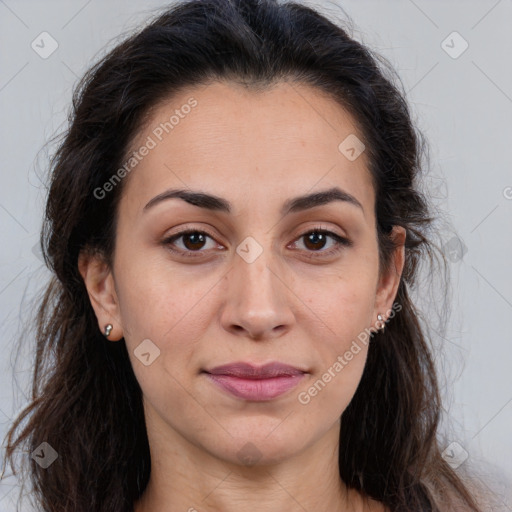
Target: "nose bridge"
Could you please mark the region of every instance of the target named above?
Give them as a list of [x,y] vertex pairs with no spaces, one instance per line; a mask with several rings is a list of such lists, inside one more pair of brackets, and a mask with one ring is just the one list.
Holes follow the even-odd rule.
[[287,298],[286,285],[282,282],[285,278],[274,275],[278,272],[277,258],[273,255],[270,237],[261,237],[257,240],[249,235],[237,246],[233,266],[229,278],[228,300],[224,318],[227,323],[226,328],[241,327],[253,336],[262,336],[265,332],[270,333],[276,328],[290,323],[292,317]]
[[[260,302],[259,308],[269,301],[273,303],[275,299],[276,288],[274,283],[275,277],[270,270],[275,259],[272,253],[272,249],[270,241],[270,237],[259,237],[259,241],[251,236],[247,236],[236,248],[237,256],[235,259],[235,267],[236,279],[240,285],[238,290],[240,301],[249,301],[255,305]],[[272,303],[267,306],[272,308]]]

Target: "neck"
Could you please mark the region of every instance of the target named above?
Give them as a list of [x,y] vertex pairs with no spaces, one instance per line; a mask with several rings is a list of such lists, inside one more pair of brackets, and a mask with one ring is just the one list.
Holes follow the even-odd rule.
[[237,465],[206,454],[196,446],[184,441],[182,437],[176,438],[174,443],[162,442],[160,429],[154,429],[149,446],[158,446],[158,450],[151,450],[151,476],[143,495],[135,504],[134,512],[200,512],[206,510],[214,512],[251,512],[255,510],[270,512],[314,510],[318,512],[362,512],[362,500],[356,491],[348,489],[340,478],[338,466],[339,421],[313,446],[307,447],[298,454],[279,463],[249,466]]

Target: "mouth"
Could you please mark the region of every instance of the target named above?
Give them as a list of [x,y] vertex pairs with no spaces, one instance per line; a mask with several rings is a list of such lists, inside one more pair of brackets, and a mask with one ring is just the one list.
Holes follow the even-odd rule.
[[224,391],[235,397],[250,401],[268,401],[283,395],[295,387],[306,375],[307,371],[282,363],[271,363],[261,366],[256,366],[249,363],[238,362],[216,367],[212,369],[203,371],[211,382]]

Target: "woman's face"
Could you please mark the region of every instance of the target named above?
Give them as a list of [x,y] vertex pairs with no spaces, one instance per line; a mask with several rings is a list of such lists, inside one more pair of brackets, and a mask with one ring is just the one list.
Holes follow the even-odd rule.
[[[347,112],[331,99],[305,85],[281,83],[266,92],[254,92],[233,84],[217,83],[188,89],[156,108],[130,148],[137,153],[137,165],[128,170],[119,207],[113,270],[80,262],[101,331],[108,322],[114,325],[110,341],[124,337],[133,368],[143,393],[148,432],[161,440],[186,441],[201,453],[238,464],[257,461],[277,462],[311,447],[339,425],[339,418],[356,391],[366,360],[365,328],[375,327],[378,312],[387,318],[393,304],[403,263],[403,248],[397,249],[392,270],[379,278],[374,192],[367,166],[367,156],[354,137],[361,138]],[[274,377],[253,379],[207,373],[218,366],[243,362],[258,367],[275,361],[299,370],[293,377],[277,370]],[[164,195],[179,189],[191,195],[190,201]],[[397,242],[403,243],[403,231],[397,231]],[[179,236],[185,230],[193,230],[193,234]],[[336,192],[321,200],[326,191]],[[328,234],[309,233],[324,229]],[[347,246],[335,237],[348,240]]]

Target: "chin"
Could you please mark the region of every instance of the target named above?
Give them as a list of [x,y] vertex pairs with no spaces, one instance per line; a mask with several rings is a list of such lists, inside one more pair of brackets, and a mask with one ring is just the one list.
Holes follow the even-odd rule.
[[[314,441],[300,437],[289,429],[283,428],[284,424],[276,426],[275,420],[260,428],[246,429],[243,435],[239,433],[227,439],[229,445],[225,447],[225,452],[220,452],[218,443],[212,450],[218,457],[224,459],[233,464],[250,467],[265,465],[271,465],[280,463],[299,454]],[[233,434],[229,429],[225,429],[229,432]]]

